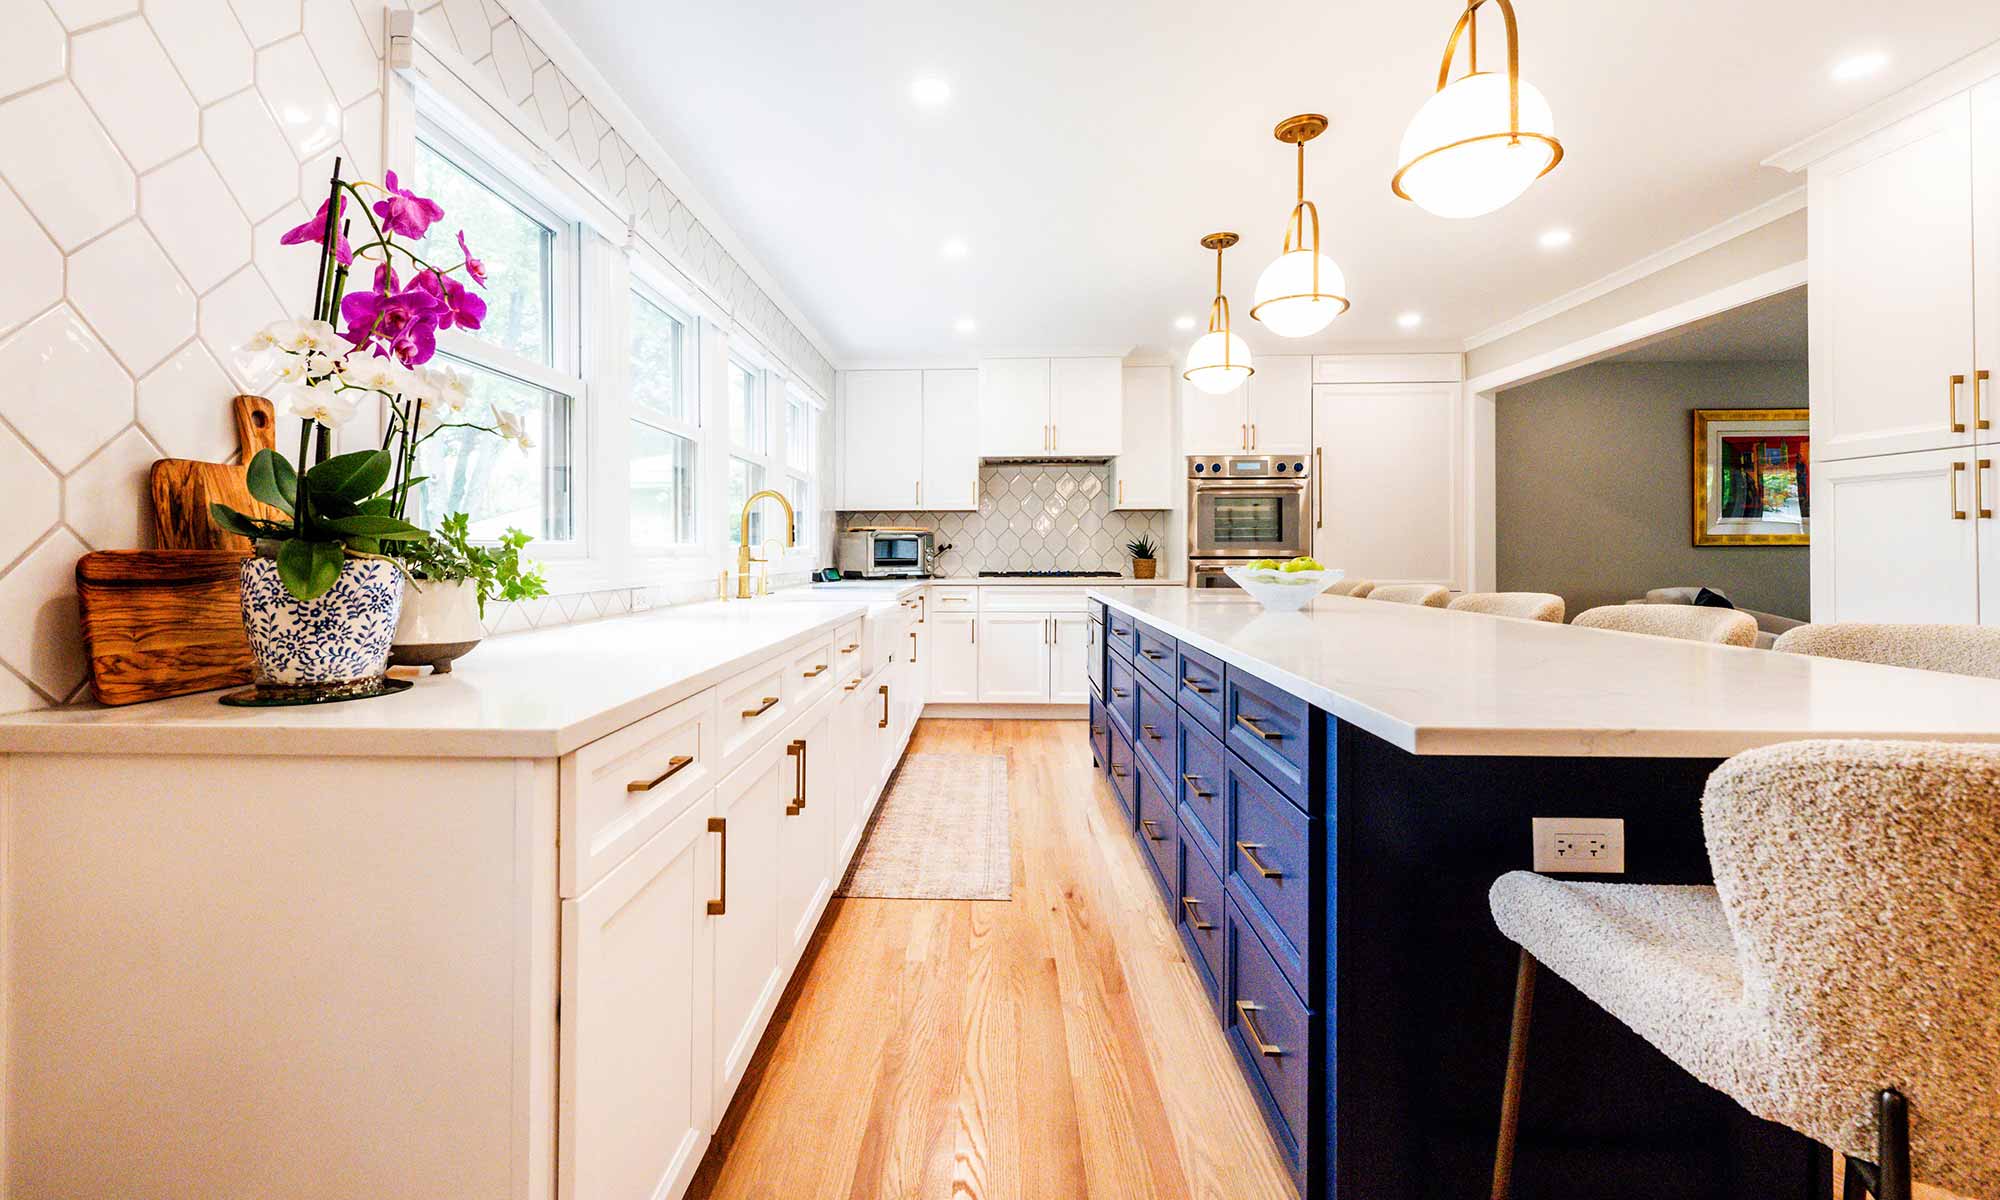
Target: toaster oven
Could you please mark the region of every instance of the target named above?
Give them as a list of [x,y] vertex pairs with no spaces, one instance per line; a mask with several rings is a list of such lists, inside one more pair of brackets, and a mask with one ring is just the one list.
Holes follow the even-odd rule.
[[860,527],[844,531],[838,539],[835,564],[842,574],[870,578],[929,577],[933,572],[935,561],[935,534],[931,529],[916,527]]

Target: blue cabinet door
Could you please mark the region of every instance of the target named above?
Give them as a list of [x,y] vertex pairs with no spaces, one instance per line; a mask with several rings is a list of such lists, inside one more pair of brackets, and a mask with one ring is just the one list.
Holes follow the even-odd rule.
[[1162,779],[1172,781],[1178,777],[1178,735],[1179,713],[1169,693],[1161,691],[1142,675],[1139,680],[1137,718],[1134,730],[1135,746],[1141,754],[1147,757]]
[[1141,621],[1134,621],[1134,662],[1143,677],[1148,679],[1170,697],[1177,691],[1177,681],[1174,675],[1178,662],[1178,642],[1172,637]]
[[1189,719],[1184,709],[1178,728],[1180,770],[1178,778],[1178,792],[1183,811],[1184,837],[1206,855],[1212,870],[1220,872],[1225,862],[1224,849],[1228,832],[1226,799],[1228,751],[1203,726]]
[[1227,1037],[1255,1091],[1278,1142],[1292,1168],[1301,1194],[1305,1193],[1308,1164],[1313,1151],[1310,1141],[1312,1047],[1310,1043],[1311,1015],[1258,935],[1254,919],[1248,919],[1233,897],[1229,906],[1225,1004],[1222,1016]]
[[1295,989],[1305,995],[1310,991],[1307,968],[1313,948],[1314,819],[1289,801],[1260,774],[1232,755],[1229,766],[1226,796],[1228,816],[1225,885],[1251,919],[1257,922],[1272,954]]
[[1181,643],[1178,650],[1177,685],[1179,705],[1187,716],[1202,725],[1218,740],[1224,736],[1224,698],[1225,674],[1222,662],[1203,652]]
[[1309,790],[1315,783],[1312,770],[1312,708],[1303,700],[1232,666],[1225,671],[1226,744],[1243,760],[1254,766],[1282,794],[1301,809],[1308,804]]

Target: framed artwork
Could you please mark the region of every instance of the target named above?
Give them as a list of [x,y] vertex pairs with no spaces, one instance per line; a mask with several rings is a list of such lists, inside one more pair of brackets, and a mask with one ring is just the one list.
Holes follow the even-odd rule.
[[1693,411],[1693,541],[1696,546],[1803,545],[1809,544],[1809,413],[1801,409],[1740,410],[1734,409],[1697,409]]

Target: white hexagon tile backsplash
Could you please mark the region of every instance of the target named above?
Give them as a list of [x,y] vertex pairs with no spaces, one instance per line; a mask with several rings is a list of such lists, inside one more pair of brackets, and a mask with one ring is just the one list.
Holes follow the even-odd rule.
[[[145,472],[158,456],[222,459],[233,452],[231,350],[246,332],[284,315],[309,286],[313,256],[276,254],[276,237],[317,207],[332,156],[342,155],[358,175],[381,172],[383,0],[0,0],[0,265],[0,585],[0,713],[78,699],[85,687],[72,569],[85,550],[142,546],[151,542]],[[411,6],[608,193],[630,203],[645,234],[824,395],[832,395],[832,365],[512,18],[504,0],[410,0]],[[700,599],[703,588],[633,588],[491,609],[487,621],[498,632]]]

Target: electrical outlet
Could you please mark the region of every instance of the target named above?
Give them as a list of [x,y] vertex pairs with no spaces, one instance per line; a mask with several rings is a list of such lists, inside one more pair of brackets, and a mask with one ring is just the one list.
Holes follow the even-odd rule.
[[1533,870],[1545,873],[1597,873],[1622,874],[1625,869],[1624,821],[1616,818],[1555,818],[1537,817],[1532,819]]

